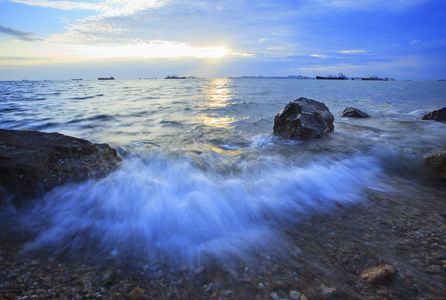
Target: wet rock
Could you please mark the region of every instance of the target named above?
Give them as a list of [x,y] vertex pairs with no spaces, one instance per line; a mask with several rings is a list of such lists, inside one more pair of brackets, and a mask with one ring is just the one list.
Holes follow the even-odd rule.
[[324,287],[321,290],[321,295],[323,299],[339,299],[340,294],[339,294],[338,290],[334,288]]
[[437,265],[432,265],[425,271],[432,274],[436,274],[441,273],[441,266]]
[[281,112],[275,116],[273,129],[273,133],[276,135],[298,140],[306,140],[312,138],[320,138],[325,136],[334,130],[334,117],[325,104],[317,101],[302,97],[287,104]]
[[280,298],[280,296],[275,292],[271,292],[270,294],[270,298],[273,300],[279,300]]
[[214,283],[210,283],[208,287],[206,288],[205,293],[208,294],[212,294],[217,291],[219,291],[221,290],[223,286],[222,286],[221,282],[218,281]]
[[142,297],[145,293],[144,289],[141,289],[136,287],[129,293],[128,298],[129,298],[133,300],[134,299],[138,299]]
[[422,116],[422,120],[431,120],[442,121],[446,121],[446,107],[443,107],[443,108],[431,112],[427,114]]
[[56,133],[46,133],[34,131],[17,131],[0,129],[0,204],[9,202],[17,206],[26,204],[25,200],[35,198],[57,186],[70,182],[77,182],[91,178],[106,176],[122,160],[117,154],[116,150],[105,144],[94,144],[86,140],[71,137]]
[[341,113],[341,117],[360,118],[369,118],[369,115],[356,108],[352,107],[348,107],[344,109],[345,110]]
[[391,265],[385,264],[383,264],[376,267],[371,268],[364,271],[360,274],[360,278],[365,281],[367,282],[374,283],[385,281],[393,280],[394,277],[396,273],[396,268]]
[[424,163],[432,170],[438,175],[446,178],[446,151],[441,151],[425,156],[424,159]]
[[289,292],[289,295],[290,299],[294,300],[298,300],[300,299],[302,294],[297,291],[293,290]]

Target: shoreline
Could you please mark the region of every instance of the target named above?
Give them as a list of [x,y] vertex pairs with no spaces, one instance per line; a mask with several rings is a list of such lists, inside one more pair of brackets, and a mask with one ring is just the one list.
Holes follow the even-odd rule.
[[[273,299],[298,297],[313,299],[445,299],[446,287],[446,203],[442,197],[445,193],[444,180],[437,178],[416,186],[411,186],[409,179],[397,178],[406,190],[404,194],[371,190],[365,192],[369,202],[335,209],[329,212],[310,217],[282,230],[286,237],[275,251],[271,248],[267,253],[256,251],[249,262],[228,259],[226,263],[209,262],[201,265],[185,265],[173,268],[125,258],[93,258],[87,253],[67,253],[54,257],[41,252],[25,252],[20,250],[25,242],[31,240],[32,236],[12,230],[7,220],[1,220],[0,248],[1,272],[0,299],[16,299],[20,297],[71,299],[228,299]],[[384,263],[393,265],[397,270],[395,279],[373,284],[360,281],[359,274],[364,270]]]

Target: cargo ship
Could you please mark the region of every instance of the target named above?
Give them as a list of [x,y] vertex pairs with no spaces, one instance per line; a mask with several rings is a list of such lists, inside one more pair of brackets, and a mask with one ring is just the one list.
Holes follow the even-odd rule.
[[186,79],[186,77],[180,77],[176,75],[172,75],[172,76],[169,75],[164,78],[165,79]]
[[99,80],[115,80],[115,78],[111,76],[109,77],[101,77],[97,79]]
[[361,80],[365,80],[374,81],[372,80],[379,81],[389,81],[389,80],[393,81],[393,78],[386,78],[388,77],[379,78],[378,76],[374,75],[373,76],[362,78],[361,79]]
[[348,79],[344,74],[340,73],[335,75],[319,76],[316,76],[316,79],[321,80],[348,80]]

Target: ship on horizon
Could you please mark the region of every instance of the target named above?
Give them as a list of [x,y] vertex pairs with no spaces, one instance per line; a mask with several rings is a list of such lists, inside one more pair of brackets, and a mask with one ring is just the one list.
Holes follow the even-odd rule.
[[168,75],[163,79],[186,79],[186,77],[180,77],[176,75]]
[[97,79],[99,80],[114,80],[116,79],[112,76],[108,77],[101,77]]
[[316,79],[321,80],[348,80],[348,79],[344,74],[340,73],[335,75],[319,76],[316,76]]
[[392,78],[388,78],[386,77],[380,78],[376,75],[375,75],[368,77],[363,77],[359,79],[364,80],[365,80],[374,81],[372,80],[379,81],[394,81],[394,79]]

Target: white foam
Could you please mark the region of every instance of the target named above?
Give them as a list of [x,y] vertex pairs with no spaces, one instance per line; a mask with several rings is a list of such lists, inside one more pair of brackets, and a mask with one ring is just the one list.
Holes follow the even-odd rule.
[[287,161],[274,161],[270,165],[252,166],[237,174],[227,175],[202,170],[186,159],[173,159],[160,156],[145,161],[135,158],[126,160],[120,169],[102,180],[59,188],[46,195],[43,206],[37,207],[29,216],[31,220],[40,218],[46,221],[41,224],[34,223],[40,230],[39,236],[28,246],[32,248],[47,246],[61,250],[93,248],[100,252],[118,255],[125,253],[153,259],[160,258],[178,262],[197,259],[205,254],[220,256],[269,241],[276,225],[289,226],[303,216],[328,210],[338,203],[348,203],[363,201],[360,190],[375,181],[379,173],[379,168],[373,158],[359,155],[351,158],[339,159],[322,159],[302,167],[296,166]]

